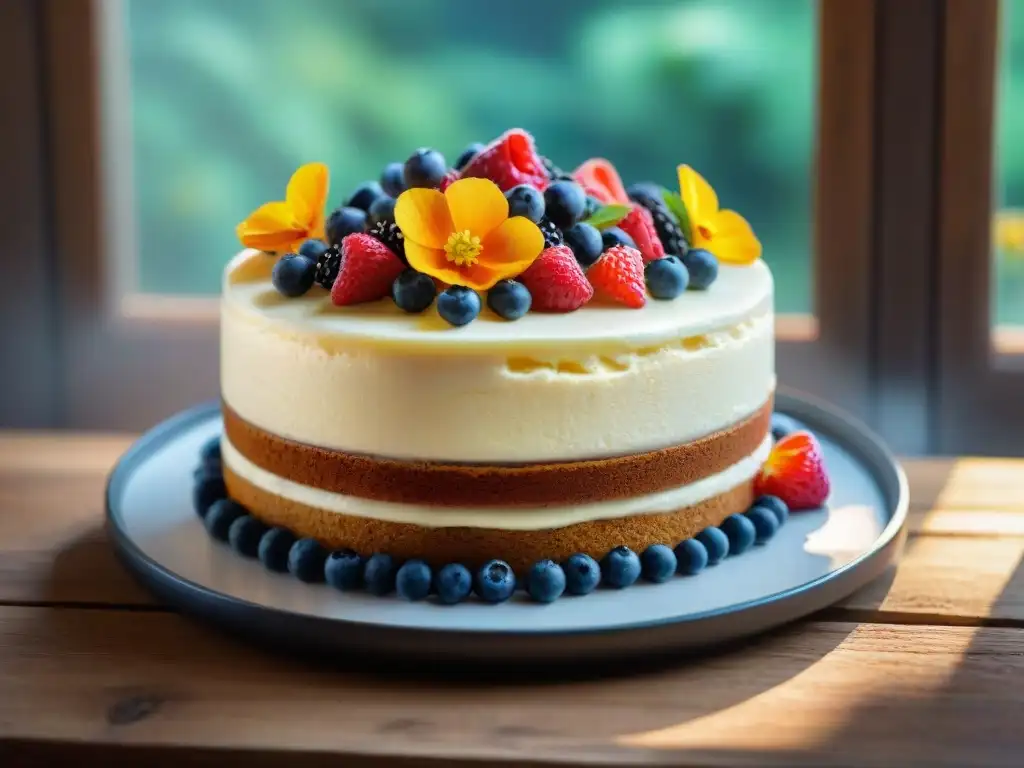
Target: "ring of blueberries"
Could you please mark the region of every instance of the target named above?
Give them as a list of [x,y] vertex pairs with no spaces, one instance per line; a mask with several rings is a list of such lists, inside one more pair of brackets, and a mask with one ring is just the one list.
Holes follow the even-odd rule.
[[519,584],[511,567],[501,559],[490,560],[474,573],[460,563],[451,563],[435,570],[423,560],[413,559],[400,563],[384,552],[365,557],[349,549],[329,551],[313,538],[299,538],[283,527],[268,527],[227,495],[222,473],[219,435],[203,445],[193,487],[193,505],[210,535],[246,557],[257,558],[270,571],[289,574],[306,583],[324,583],[343,591],[362,589],[380,597],[394,592],[412,602],[434,595],[440,604],[457,604],[474,594],[486,603],[502,603],[520,587],[537,603],[551,603],[564,594],[583,596],[599,587],[623,589],[641,580],[662,584],[676,575],[692,576],[730,556],[739,555],[770,540],[787,519],[790,512],[784,501],[774,496],[760,496],[745,513],[729,515],[718,527],[708,527],[696,536],[674,545],[653,544],[639,555],[624,545],[613,548],[599,562],[587,554],[576,553],[561,564],[547,558],[534,564]]

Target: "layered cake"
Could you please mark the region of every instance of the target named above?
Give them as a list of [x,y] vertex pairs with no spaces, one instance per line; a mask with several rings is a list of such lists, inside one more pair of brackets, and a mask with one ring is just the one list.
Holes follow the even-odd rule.
[[380,181],[362,184],[328,215],[328,175],[322,164],[305,165],[293,176],[283,201],[264,205],[238,227],[244,249],[224,271],[221,328],[222,439],[205,453],[221,474],[226,498],[196,494],[210,531],[274,569],[347,587],[456,601],[474,592],[493,603],[508,597],[517,581],[541,602],[604,584],[620,588],[645,575],[652,582],[691,572],[771,537],[792,506],[818,506],[828,491],[816,444],[805,432],[787,437],[771,472],[774,385],[773,282],[756,237],[739,214],[720,207],[712,187],[689,166],[678,167],[678,191],[641,183],[625,189],[611,162],[593,159],[567,174],[539,155],[529,134],[513,129],[489,145],[472,147],[450,167],[436,150],[418,150],[404,163],[387,166]]

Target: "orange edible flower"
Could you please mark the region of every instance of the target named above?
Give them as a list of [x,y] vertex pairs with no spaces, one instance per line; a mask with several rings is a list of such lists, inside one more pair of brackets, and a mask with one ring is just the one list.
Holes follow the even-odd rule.
[[485,291],[501,280],[519,275],[526,270],[543,250],[544,238],[536,224],[523,216],[508,218],[508,201],[495,182],[481,178],[466,178],[453,182],[443,193],[435,189],[415,188],[407,190],[398,197],[395,207],[395,220],[403,235],[407,260],[413,268],[449,284]]
[[294,172],[287,186],[285,200],[267,203],[252,212],[236,229],[237,235],[244,246],[268,252],[288,252],[297,249],[305,240],[313,238],[324,239],[325,208],[329,184],[329,173],[326,165],[319,163],[308,163]]
[[681,165],[677,167],[680,190],[680,195],[689,219],[691,234],[691,247],[710,251],[723,263],[738,265],[749,265],[761,257],[762,247],[749,224],[741,215],[731,210],[720,210],[717,195],[708,182],[688,165]]

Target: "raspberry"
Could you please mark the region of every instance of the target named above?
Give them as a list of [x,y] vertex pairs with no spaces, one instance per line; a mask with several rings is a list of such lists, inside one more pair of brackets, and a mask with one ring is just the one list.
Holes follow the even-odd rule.
[[453,169],[448,172],[441,180],[438,187],[441,192],[443,192],[453,183],[461,177],[459,171]]
[[340,268],[331,290],[331,300],[334,305],[341,306],[377,300],[389,295],[392,284],[405,267],[401,260],[382,242],[368,234],[356,233],[346,236],[341,243],[341,259]]
[[531,310],[545,312],[570,312],[578,309],[591,299],[594,291],[583,272],[572,252],[567,246],[556,246],[545,249],[525,272],[517,278],[528,288],[532,297]]
[[623,204],[628,202],[627,195],[618,172],[610,162],[601,158],[594,158],[584,162],[573,172],[573,177],[588,193],[606,204]]
[[475,156],[462,171],[462,177],[479,177],[492,179],[504,192],[520,184],[530,184],[543,192],[549,182],[548,173],[536,151],[532,136],[521,129],[511,129],[504,134]]
[[662,188],[650,182],[643,182],[631,186],[628,191],[630,199],[642,206],[651,212],[656,232],[663,246],[665,253],[669,255],[683,256],[688,252],[688,246],[678,221],[665,204],[662,198]]
[[646,302],[643,257],[637,249],[622,244],[606,250],[597,263],[588,270],[587,276],[593,286],[601,295],[632,308],[642,308]]
[[619,222],[617,226],[624,231],[633,239],[641,253],[645,263],[660,259],[665,256],[665,250],[658,235],[651,212],[638,204],[634,204],[629,214]]

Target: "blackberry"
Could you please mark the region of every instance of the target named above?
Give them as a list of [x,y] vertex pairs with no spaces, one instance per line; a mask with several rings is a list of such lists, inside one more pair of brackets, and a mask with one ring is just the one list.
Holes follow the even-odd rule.
[[689,248],[678,221],[665,204],[661,196],[661,188],[652,183],[640,183],[631,186],[627,191],[630,199],[647,209],[651,212],[659,239],[664,247],[666,255],[684,256]]
[[549,158],[541,156],[541,163],[551,180],[572,180],[572,176],[564,171],[553,163]]
[[564,239],[562,231],[552,222],[544,217],[538,225],[544,237],[544,245],[545,249],[550,247],[559,246],[564,244]]
[[330,245],[321,255],[317,260],[314,281],[316,283],[329,291],[331,290],[339,272],[341,261],[341,249],[340,245]]
[[369,234],[383,243],[405,263],[407,263],[404,245],[404,237],[396,223],[394,221],[384,220],[373,225],[370,229]]

